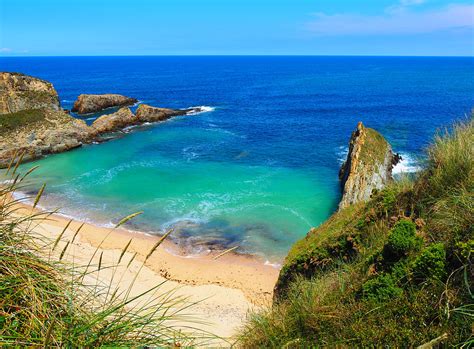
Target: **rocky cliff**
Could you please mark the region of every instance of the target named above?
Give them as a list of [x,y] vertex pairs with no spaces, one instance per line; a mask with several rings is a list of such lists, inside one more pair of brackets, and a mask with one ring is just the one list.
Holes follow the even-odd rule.
[[94,113],[108,108],[115,107],[129,106],[134,104],[139,100],[132,98],[117,94],[104,94],[100,95],[90,94],[81,94],[75,102],[73,106],[72,111],[77,113],[82,114]]
[[19,73],[12,73],[0,72],[0,114],[13,113],[24,110],[45,108],[53,110],[60,110],[58,95],[52,84],[49,82]]
[[343,195],[339,205],[340,210],[352,204],[369,200],[373,191],[382,189],[388,182],[392,180],[392,169],[394,165],[399,159],[398,155],[394,155],[390,145],[381,134],[370,128],[366,128],[360,121],[356,129],[352,134],[349,145],[349,150],[347,158],[345,162],[341,167],[339,176],[341,181]]
[[[157,108],[145,105],[139,107],[135,116],[129,108],[124,107],[113,113],[100,116],[91,126],[87,126],[85,122],[75,118],[60,108],[58,95],[52,84],[46,81],[17,73],[0,73],[0,168],[7,166],[13,158],[18,159],[22,153],[23,161],[33,160],[48,154],[66,151],[91,142],[104,140],[103,133],[116,133],[129,126],[137,125],[147,122],[157,122],[166,120],[175,116],[199,113],[201,108],[193,108],[180,110],[163,108]],[[124,98],[106,97],[119,95],[106,95],[99,98],[80,97],[80,111],[89,111],[117,105],[135,103],[136,100],[120,96]]]
[[369,201],[374,190],[381,190],[386,184],[392,180],[392,167],[400,157],[393,154],[391,147],[381,134],[374,130],[365,127],[360,121],[350,139],[347,159],[340,169],[340,177],[343,194],[339,206],[339,210],[320,226],[309,231],[305,238],[295,243],[290,250],[281,270],[274,292],[275,300],[281,299],[285,293],[289,284],[298,276],[310,278],[317,272],[323,270],[329,270],[339,260],[348,260],[358,253],[359,239],[357,232],[358,220],[353,218],[359,215],[364,206],[364,202]]

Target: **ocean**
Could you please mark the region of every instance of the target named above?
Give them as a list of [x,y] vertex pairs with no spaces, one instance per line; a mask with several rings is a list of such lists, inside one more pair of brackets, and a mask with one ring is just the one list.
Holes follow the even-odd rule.
[[[405,160],[395,171],[414,171],[423,166],[423,153],[435,132],[469,115],[474,104],[474,58],[405,57],[229,56],[163,56],[159,57],[62,57],[0,58],[0,70],[21,72],[51,81],[57,90],[63,107],[69,109],[80,93],[118,93],[137,98],[142,103],[163,107],[180,108],[205,105],[208,111],[197,115],[178,117],[165,122],[130,129],[114,140],[51,156],[22,166],[23,170],[40,165],[30,178],[35,188],[47,182],[46,196],[42,204],[46,208],[60,207],[65,214],[104,225],[112,225],[128,214],[138,211],[145,212],[129,223],[129,228],[151,234],[159,234],[171,227],[176,228],[171,237],[191,255],[238,246],[238,252],[255,254],[273,263],[281,262],[291,245],[334,213],[340,198],[338,171],[346,155],[349,138],[358,121],[381,132]],[[98,115],[86,115],[84,119],[90,124]]]

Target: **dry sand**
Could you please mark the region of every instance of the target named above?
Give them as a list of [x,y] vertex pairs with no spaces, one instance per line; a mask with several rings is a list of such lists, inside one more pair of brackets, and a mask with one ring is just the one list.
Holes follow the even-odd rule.
[[[149,289],[162,282],[166,281],[159,291],[175,290],[175,295],[187,297],[189,302],[199,302],[185,312],[209,323],[192,325],[225,338],[231,337],[242,324],[249,310],[270,304],[274,285],[278,276],[278,270],[272,266],[264,265],[262,261],[252,257],[228,253],[215,260],[214,256],[194,257],[179,256],[168,252],[172,243],[165,241],[149,258],[140,272],[133,286],[132,295],[137,294]],[[119,281],[113,274],[113,268],[100,270],[98,278],[104,282],[111,282],[116,287],[127,289],[147,255],[159,238],[119,228],[114,230],[86,223],[68,248],[64,258],[79,265],[87,264],[95,252],[94,262],[98,264],[98,258],[102,253],[102,265],[115,265],[124,247],[132,240],[130,245],[122,259],[121,265],[115,275],[120,275]],[[52,215],[46,220],[42,221],[34,228],[34,232],[55,240],[70,220],[59,215]],[[71,241],[81,222],[72,221],[61,240],[62,245],[57,250],[61,249],[67,241]],[[28,214],[33,211],[30,206],[22,204],[17,214]],[[125,267],[136,253],[136,255],[129,268]]]

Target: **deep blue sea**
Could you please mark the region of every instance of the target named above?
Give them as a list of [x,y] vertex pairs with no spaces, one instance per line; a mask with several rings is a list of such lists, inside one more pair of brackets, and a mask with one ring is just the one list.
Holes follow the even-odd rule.
[[[80,93],[118,93],[137,98],[143,103],[161,107],[182,108],[193,106],[209,106],[211,111],[197,115],[176,118],[164,123],[137,128],[113,141],[52,156],[36,162],[41,166],[34,177],[36,181],[47,181],[48,195],[43,205],[50,207],[60,205],[65,213],[104,224],[117,221],[126,214],[143,210],[144,214],[135,219],[130,228],[156,234],[171,226],[176,228],[173,238],[194,253],[206,253],[208,249],[239,246],[239,251],[261,255],[273,262],[281,260],[292,243],[305,235],[310,227],[321,223],[334,211],[340,198],[338,170],[345,155],[349,138],[358,121],[381,132],[405,159],[398,169],[413,170],[422,164],[423,152],[436,130],[466,117],[474,105],[474,58],[396,57],[200,56],[166,57],[66,57],[0,58],[0,70],[21,72],[51,81],[59,93],[62,106],[69,109]],[[95,116],[86,116],[88,124]]]

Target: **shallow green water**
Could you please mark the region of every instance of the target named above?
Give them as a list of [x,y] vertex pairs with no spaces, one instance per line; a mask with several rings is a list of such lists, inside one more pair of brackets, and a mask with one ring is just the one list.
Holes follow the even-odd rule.
[[271,162],[264,164],[254,164],[252,152],[223,150],[226,142],[233,141],[240,136],[218,129],[198,127],[201,121],[190,117],[137,129],[121,138],[101,144],[88,146],[69,152],[55,155],[21,166],[24,171],[35,165],[41,165],[30,178],[37,188],[43,182],[47,183],[46,196],[41,205],[50,208],[60,207],[62,212],[72,216],[102,224],[111,224],[126,215],[138,211],[144,211],[143,215],[136,217],[128,227],[146,232],[158,233],[170,226],[177,228],[172,237],[191,253],[202,253],[210,249],[219,249],[238,246],[241,252],[260,254],[272,261],[279,261],[294,241],[304,236],[310,227],[318,224],[327,218],[337,201],[335,186],[337,175],[334,170],[320,167],[310,170],[304,168],[280,166]]

